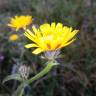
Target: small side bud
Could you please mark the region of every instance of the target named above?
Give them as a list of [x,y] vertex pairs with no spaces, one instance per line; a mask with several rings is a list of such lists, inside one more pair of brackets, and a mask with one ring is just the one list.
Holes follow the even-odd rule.
[[21,65],[18,70],[18,72],[21,76],[23,79],[27,79],[29,77],[30,71],[30,69],[31,71],[30,66],[25,65]]

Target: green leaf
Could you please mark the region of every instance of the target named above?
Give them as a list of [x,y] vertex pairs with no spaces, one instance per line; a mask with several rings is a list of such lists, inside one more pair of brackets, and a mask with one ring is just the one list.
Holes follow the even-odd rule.
[[15,79],[13,80],[23,81],[19,74],[14,74],[7,76],[3,81],[2,83],[4,83],[10,80]]

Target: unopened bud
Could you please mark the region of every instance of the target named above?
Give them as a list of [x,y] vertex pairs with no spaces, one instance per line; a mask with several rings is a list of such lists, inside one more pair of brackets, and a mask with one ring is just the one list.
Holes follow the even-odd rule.
[[31,70],[29,66],[23,65],[21,65],[18,70],[18,72],[21,76],[23,79],[27,79],[30,73],[30,69]]

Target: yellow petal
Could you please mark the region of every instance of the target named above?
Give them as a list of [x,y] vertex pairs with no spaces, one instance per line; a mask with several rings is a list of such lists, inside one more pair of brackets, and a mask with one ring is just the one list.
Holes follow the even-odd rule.
[[39,46],[35,44],[28,44],[24,46],[26,47],[24,48],[28,48],[37,47]]
[[28,38],[33,41],[35,41],[32,35],[28,34],[28,32],[25,32],[24,35]]
[[56,29],[60,29],[58,28],[62,29],[63,25],[62,23],[58,23],[56,26]]
[[46,23],[46,24],[41,25],[40,28],[41,31],[44,32],[50,28],[50,25]]
[[34,26],[32,26],[32,28],[35,34],[39,33],[38,32],[37,28]]
[[34,54],[38,54],[42,52],[43,50],[40,48],[35,49],[32,53]]
[[26,29],[26,31],[30,36],[35,37],[35,35],[28,29]]
[[38,31],[35,26],[32,26],[32,28],[36,36],[37,35],[39,38],[41,36],[41,32]]
[[63,47],[67,46],[76,40],[76,39],[77,38],[73,39],[70,41],[64,44]]
[[70,37],[72,38],[77,34],[79,30],[73,30],[75,31],[71,32]]
[[56,25],[54,22],[51,24],[51,28],[53,28],[54,29]]
[[78,30],[74,30],[73,32],[69,33],[69,36],[68,34],[65,40],[65,43],[73,38],[78,32]]

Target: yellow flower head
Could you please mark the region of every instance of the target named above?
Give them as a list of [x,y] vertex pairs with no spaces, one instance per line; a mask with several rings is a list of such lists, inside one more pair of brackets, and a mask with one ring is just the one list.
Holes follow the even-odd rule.
[[11,18],[10,24],[7,25],[14,28],[16,28],[16,32],[17,31],[21,28],[25,28],[26,26],[31,24],[32,22],[32,17],[30,16],[16,16],[13,18]]
[[64,47],[70,44],[75,40],[76,40],[76,38],[72,38],[77,34],[78,30],[73,30],[72,27],[63,26],[63,25],[64,24],[60,23],[55,24],[57,23],[51,23],[51,25],[49,24],[42,24],[38,30],[34,25],[32,28],[34,33],[33,33],[28,29],[26,29],[26,32],[24,34],[27,38],[33,41],[31,44],[29,44],[25,45],[26,48],[30,48],[35,47],[37,48],[31,53],[35,54],[38,54],[42,52],[48,51],[52,51],[60,49],[63,47]]
[[9,38],[10,41],[15,41],[20,37],[16,34],[12,34]]

